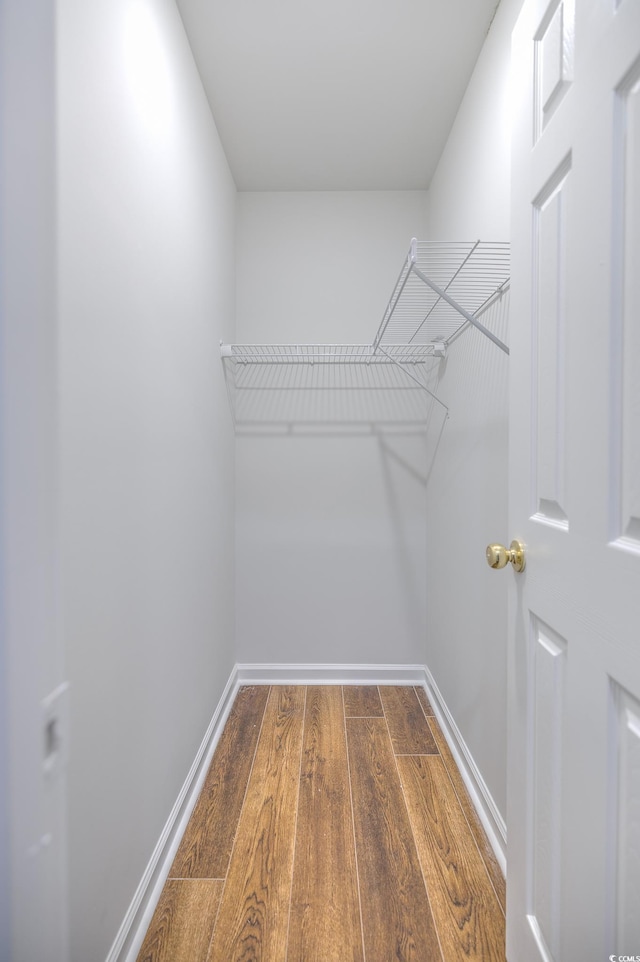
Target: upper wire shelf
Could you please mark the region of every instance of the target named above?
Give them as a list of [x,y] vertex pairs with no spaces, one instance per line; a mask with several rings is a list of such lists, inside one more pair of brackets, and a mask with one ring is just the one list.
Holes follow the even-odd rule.
[[469,323],[476,327],[507,354],[509,350],[506,344],[479,321],[480,317],[508,287],[510,275],[510,244],[502,242],[419,243],[414,239],[389,301],[373,344],[374,350],[387,343],[403,344],[414,347],[435,342],[447,344]]

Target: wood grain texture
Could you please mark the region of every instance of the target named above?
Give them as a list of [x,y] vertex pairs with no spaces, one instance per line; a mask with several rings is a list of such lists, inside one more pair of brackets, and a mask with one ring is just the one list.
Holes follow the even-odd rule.
[[349,780],[344,723],[342,692],[340,686],[318,686],[307,689],[300,791],[287,958],[288,962],[326,962],[334,959],[343,962],[364,962]]
[[444,957],[449,962],[464,962],[468,960],[487,962],[505,962],[505,920],[483,861],[474,840],[470,835],[465,817],[441,756],[412,756],[396,758],[404,793]]
[[[443,734],[432,714],[425,718],[425,699],[420,687],[352,686],[281,687],[255,686],[241,689],[217,748],[211,768],[171,871],[180,877],[168,880],[137,962],[361,962],[456,962],[463,959],[504,960],[505,881]],[[219,880],[184,878],[197,872],[215,873]],[[345,720],[346,709],[359,713]]]
[[205,962],[209,946],[224,883],[219,880],[167,880],[136,962]]
[[470,831],[475,841],[484,862],[503,913],[506,913],[506,883],[499,864],[473,804],[447,742],[435,718],[431,717],[428,721],[438,748],[465,816]]
[[377,686],[343,686],[344,704],[344,710],[346,717],[383,717],[383,710]]
[[438,750],[428,723],[415,691],[413,687],[391,686],[380,686],[379,690],[395,754],[437,754]]
[[222,878],[226,876],[234,838],[249,778],[269,690],[267,686],[246,686],[239,690],[217,746],[207,776],[170,871],[169,878]]
[[428,716],[434,716],[434,712],[425,692],[424,688],[420,686],[416,686],[414,689],[425,715]]
[[286,950],[299,784],[301,746],[303,731],[305,688],[301,686],[273,686],[270,691],[261,734],[238,828],[228,875],[208,958],[212,962],[284,962]]
[[390,742],[385,720],[372,718],[346,720],[353,799],[356,846],[360,886],[366,962],[434,962],[442,959],[435,927]]

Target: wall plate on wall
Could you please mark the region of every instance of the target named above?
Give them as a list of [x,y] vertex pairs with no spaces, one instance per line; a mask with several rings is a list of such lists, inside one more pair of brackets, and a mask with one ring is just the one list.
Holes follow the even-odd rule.
[[42,706],[43,756],[43,770],[47,778],[55,778],[63,771],[66,766],[68,759],[69,725],[69,682],[63,682],[55,690],[43,699]]

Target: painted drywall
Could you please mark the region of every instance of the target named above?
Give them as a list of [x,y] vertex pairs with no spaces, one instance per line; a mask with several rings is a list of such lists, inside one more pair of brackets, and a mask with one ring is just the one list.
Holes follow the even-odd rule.
[[192,763],[234,663],[234,476],[233,437],[217,341],[233,338],[235,190],[174,0],[61,0],[58,4],[59,188],[59,318],[61,622],[70,684],[69,841],[71,960],[81,962],[105,958]]
[[[439,394],[450,407],[450,417],[440,438],[427,493],[427,630],[424,657],[502,815],[506,809],[506,713],[507,579],[512,572],[492,572],[485,563],[485,544],[514,537],[507,529],[508,357],[473,328],[468,330],[454,343],[435,375],[439,384]],[[510,117],[509,98],[510,37],[522,0],[502,0],[428,192],[428,240],[509,240]],[[508,343],[508,295],[483,320]]]
[[65,960],[65,898],[64,777],[59,764],[46,775],[43,764],[43,700],[63,679],[56,615],[56,315],[55,292],[56,253],[55,234],[55,62],[54,3],[50,0],[36,0],[28,5],[16,0],[0,2],[0,637],[0,958],[4,962],[31,959]]
[[[292,367],[251,382],[251,390],[237,393],[239,420],[236,447],[236,580],[238,661],[246,663],[414,663],[423,651],[425,624],[425,561],[424,512],[429,455],[424,431],[397,425],[411,380],[398,381],[390,391],[378,390],[349,365],[334,370],[335,381],[317,364],[313,369]],[[237,252],[237,338],[243,343],[371,343],[412,238],[424,231],[424,192],[238,193]]]

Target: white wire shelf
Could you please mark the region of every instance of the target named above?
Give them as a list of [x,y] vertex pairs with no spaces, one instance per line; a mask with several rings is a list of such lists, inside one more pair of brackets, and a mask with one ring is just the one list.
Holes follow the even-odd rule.
[[[419,243],[414,238],[372,344],[220,344],[234,420],[254,423],[266,409],[273,409],[273,421],[293,421],[301,416],[301,400],[293,416],[293,404],[283,400],[286,393],[298,392],[298,399],[305,398],[305,418],[315,403],[325,414],[331,409],[327,402],[319,403],[321,392],[339,392],[344,408],[357,413],[361,420],[379,420],[378,402],[373,403],[376,391],[389,402],[392,397],[397,414],[408,421],[425,419],[425,408],[416,408],[416,387],[423,398],[433,400],[447,413],[448,409],[432,391],[434,366],[428,359],[445,357],[449,343],[471,324],[508,355],[508,346],[479,319],[508,290],[510,265],[508,242]],[[375,417],[364,414],[366,397],[369,412],[375,411]],[[274,398],[280,396],[277,417]],[[288,403],[292,416],[283,415]],[[400,402],[401,391],[410,392]]]
[[508,354],[509,350],[506,344],[479,321],[479,317],[508,289],[510,274],[510,246],[503,242],[421,243],[414,239],[387,306],[373,344],[374,350],[387,343],[402,344],[414,347],[435,342],[449,343],[467,324],[472,324]]
[[236,430],[258,430],[269,426],[275,428],[291,427],[295,429],[326,427],[335,430],[377,427],[384,430],[396,428],[425,430],[434,407],[441,411],[440,405],[434,405],[422,382],[427,378],[426,365],[410,366],[415,379],[408,377],[404,369],[382,357],[370,363],[350,363],[347,356],[342,362],[303,360],[288,364],[280,360],[261,362],[225,361],[226,381]]

